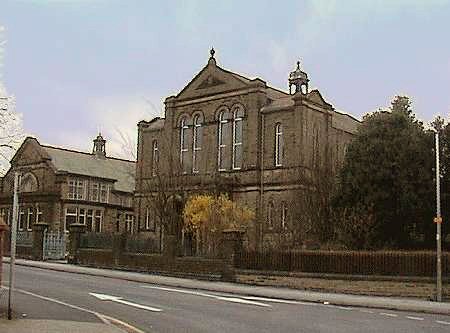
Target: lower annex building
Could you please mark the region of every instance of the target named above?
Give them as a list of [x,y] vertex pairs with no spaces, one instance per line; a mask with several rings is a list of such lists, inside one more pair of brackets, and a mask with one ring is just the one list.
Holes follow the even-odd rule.
[[20,176],[18,230],[24,232],[32,232],[34,223],[46,222],[50,231],[67,232],[69,224],[76,223],[85,224],[88,232],[133,232],[137,229],[134,221],[133,198],[135,179],[135,162],[106,156],[105,141],[100,133],[94,141],[92,153],[88,153],[40,144],[36,138],[27,137],[12,159],[10,168],[2,180],[0,198],[0,216],[10,225],[12,218],[12,207],[14,184],[14,176],[17,171]]

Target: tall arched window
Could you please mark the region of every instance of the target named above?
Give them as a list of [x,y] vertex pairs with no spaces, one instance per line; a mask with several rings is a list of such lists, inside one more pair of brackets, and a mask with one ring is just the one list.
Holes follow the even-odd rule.
[[283,162],[283,158],[284,150],[283,152],[284,147],[283,146],[283,128],[281,124],[277,123],[275,126],[275,166],[282,166]]
[[281,209],[281,226],[282,230],[283,230],[287,229],[287,218],[288,210],[286,202],[282,202]]
[[199,172],[200,162],[200,156],[202,144],[202,117],[200,114],[196,114],[194,118],[193,123],[193,154],[192,169],[193,173],[195,173]]
[[270,201],[267,208],[267,225],[270,230],[273,226],[273,221],[274,205],[272,201]]
[[189,128],[187,122],[187,118],[183,117],[180,122],[180,161],[183,172],[183,173],[187,173],[190,169],[188,153],[189,153],[188,138],[189,138],[188,134],[188,130]]
[[158,144],[157,140],[153,140],[152,145],[152,175],[155,176],[157,175],[159,160],[159,155]]
[[243,126],[242,128],[243,122],[244,112],[240,106],[236,106],[233,110],[233,148],[232,163],[233,169],[240,169],[242,165],[242,142],[243,140],[242,136],[243,132]]
[[33,173],[29,172],[22,176],[20,182],[20,191],[23,192],[32,192],[37,191],[38,187],[38,183],[36,178]]
[[218,139],[218,169],[221,171],[229,169],[231,164],[230,151],[229,147],[231,139],[231,130],[232,132],[230,114],[227,108],[219,113]]

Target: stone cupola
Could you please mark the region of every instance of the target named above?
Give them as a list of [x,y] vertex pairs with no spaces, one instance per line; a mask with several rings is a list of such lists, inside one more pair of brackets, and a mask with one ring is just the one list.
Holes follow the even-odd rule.
[[[300,67],[300,61],[297,61],[297,68],[289,74],[289,93],[291,94],[295,94],[299,92],[303,94],[304,95],[308,93],[308,83],[309,81],[307,73],[302,71]],[[294,92],[292,89],[293,85],[295,88]]]
[[97,157],[102,158],[106,158],[106,154],[105,145],[106,141],[102,136],[100,132],[97,137],[93,140],[94,145],[93,146],[93,151],[92,153]]

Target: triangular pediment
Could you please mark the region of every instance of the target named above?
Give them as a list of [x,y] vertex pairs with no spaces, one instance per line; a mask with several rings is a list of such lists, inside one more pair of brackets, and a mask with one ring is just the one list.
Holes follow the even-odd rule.
[[16,153],[11,160],[11,165],[14,166],[26,165],[37,164],[45,161],[50,160],[50,157],[41,146],[37,140],[37,139],[31,137],[27,137],[19,148]]
[[212,75],[209,75],[204,81],[200,83],[196,89],[196,90],[203,89],[211,88],[216,86],[219,85],[225,84],[225,82]]
[[247,88],[250,80],[232,72],[222,69],[215,64],[215,60],[210,59],[209,63],[185,86],[177,96],[178,99],[190,99],[215,94]]

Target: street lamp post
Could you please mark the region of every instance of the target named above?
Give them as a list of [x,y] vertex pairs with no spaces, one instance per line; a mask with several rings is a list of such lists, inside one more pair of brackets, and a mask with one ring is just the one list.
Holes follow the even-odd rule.
[[442,219],[441,215],[440,194],[440,174],[439,151],[439,130],[436,130],[435,135],[436,164],[436,216],[435,220],[436,226],[436,244],[437,248],[436,255],[437,253],[436,264],[436,289],[437,287],[436,296],[436,300],[441,303],[442,299],[442,279],[441,256],[441,227]]
[[15,268],[16,244],[17,231],[18,209],[18,193],[20,178],[20,174],[17,172],[15,172],[14,177],[14,183],[13,206],[13,215],[11,233],[10,246],[10,271],[9,282],[8,305],[8,319],[11,320],[12,318],[12,314],[13,294],[15,278],[14,276]]

